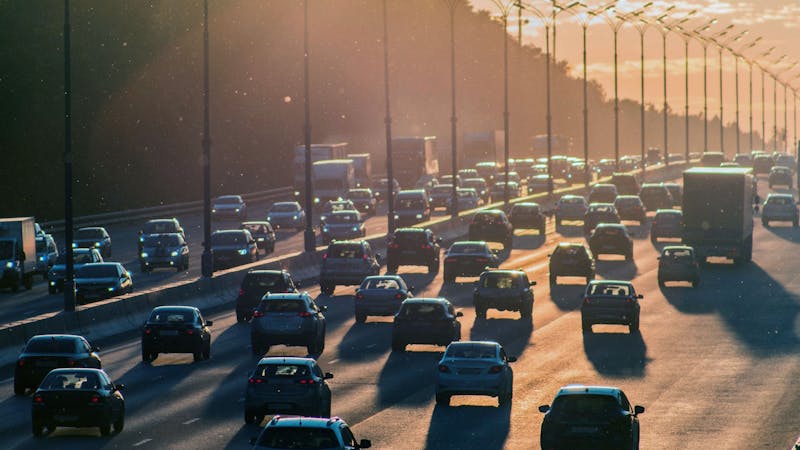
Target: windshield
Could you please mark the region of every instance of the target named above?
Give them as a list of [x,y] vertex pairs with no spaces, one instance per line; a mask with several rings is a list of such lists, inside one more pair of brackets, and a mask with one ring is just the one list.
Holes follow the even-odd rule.
[[372,278],[364,281],[360,287],[362,289],[386,289],[395,290],[400,289],[400,285],[395,279],[387,278]]
[[262,308],[264,312],[281,313],[299,313],[307,310],[304,300],[294,299],[270,299],[262,302],[263,306]]
[[41,239],[37,239],[36,242],[36,252],[39,253],[43,253],[47,251],[47,243],[45,240]]
[[143,230],[144,234],[159,234],[174,233],[178,232],[174,222],[172,221],[161,221],[157,222],[150,222],[146,223]]
[[251,232],[251,234],[266,234],[268,229],[268,225],[264,224],[242,224],[242,228],[247,230]]
[[410,231],[412,232],[405,231],[407,232],[395,232],[394,242],[398,243],[421,244],[426,242],[427,238],[426,233],[423,231],[416,232]]
[[582,246],[558,246],[554,252],[554,255],[576,256],[580,255],[582,256],[586,254],[586,249]]
[[603,420],[607,418],[620,410],[620,406],[613,397],[605,395],[562,395],[555,399],[551,412],[553,419],[558,420],[566,420],[579,418],[583,420]]
[[462,182],[462,186],[472,188],[481,188],[485,187],[485,181],[481,179],[467,179]]
[[100,381],[96,373],[90,372],[79,372],[58,372],[50,374],[47,376],[40,387],[44,389],[63,390],[92,390],[101,389]]
[[508,274],[491,274],[484,277],[482,281],[482,287],[489,288],[507,289],[520,287],[520,283],[519,276]]
[[290,212],[297,212],[298,210],[297,206],[294,204],[274,204],[269,210],[269,212],[287,213]]
[[344,258],[348,259],[361,258],[363,254],[362,246],[358,245],[348,245],[332,245],[327,253],[328,257],[335,258]]
[[584,199],[580,198],[562,198],[561,201],[562,204],[567,204],[571,205],[578,204],[582,204],[584,203]]
[[143,244],[144,247],[156,247],[160,246],[173,247],[179,246],[182,244],[182,240],[179,235],[175,234],[170,235],[157,235],[149,236],[145,237]]
[[398,315],[405,317],[426,318],[440,318],[443,314],[443,310],[442,305],[435,303],[407,303],[402,308]]
[[147,320],[151,323],[159,323],[163,324],[170,323],[194,323],[194,313],[188,310],[164,309],[152,311],[150,318]]
[[88,264],[75,269],[75,278],[116,278],[119,274],[116,265],[94,264]]
[[588,295],[601,295],[622,296],[626,296],[630,295],[630,287],[626,285],[617,284],[609,283],[598,283],[592,284],[589,288]]
[[767,204],[774,205],[782,205],[780,206],[788,205],[792,205],[794,202],[793,198],[783,197],[772,196],[767,199]]
[[212,234],[211,239],[211,245],[242,245],[248,242],[247,235],[243,232],[227,232],[225,233],[216,233]]
[[[73,260],[74,264],[87,264],[92,262],[92,258],[90,252],[77,252],[73,251]],[[56,264],[66,264],[66,253],[60,253],[56,260]],[[2,242],[0,242],[0,253],[2,248]]]
[[503,221],[501,214],[483,213],[478,213],[473,218],[473,223],[491,224],[496,223],[502,223]]
[[469,244],[465,243],[463,244],[453,244],[450,248],[449,253],[475,254],[485,254],[486,252],[484,245],[478,244]]
[[677,222],[681,219],[681,215],[679,214],[658,214],[656,217],[656,221],[660,223],[673,223]]
[[315,450],[338,448],[340,447],[336,436],[333,430],[328,428],[306,427],[270,427],[265,429],[261,435],[257,444],[259,448],[282,449],[292,449]]
[[326,221],[330,224],[350,224],[359,222],[359,215],[355,213],[339,213],[337,214],[333,214],[327,217]]
[[103,239],[103,234],[102,230],[96,229],[80,229],[75,231],[75,239]]
[[225,197],[220,197],[214,202],[217,204],[240,204],[241,202],[240,198],[239,197],[231,196],[223,196]]
[[349,191],[348,193],[348,197],[352,199],[370,199],[372,194],[368,191],[364,190],[365,191]]
[[420,199],[415,199],[401,198],[398,202],[397,208],[400,209],[413,210],[417,210],[424,209],[425,205],[424,201]]
[[329,203],[326,203],[324,211],[329,213],[339,211],[352,210],[353,206],[348,202],[333,202]]
[[489,344],[459,344],[455,343],[448,346],[445,356],[447,358],[466,358],[489,359],[494,359],[496,356],[496,349],[495,345]]
[[688,249],[665,249],[663,256],[666,257],[676,259],[693,259],[693,252]]
[[433,188],[432,193],[433,194],[441,195],[444,194],[451,194],[453,186],[449,184],[442,184],[444,185],[439,185]]

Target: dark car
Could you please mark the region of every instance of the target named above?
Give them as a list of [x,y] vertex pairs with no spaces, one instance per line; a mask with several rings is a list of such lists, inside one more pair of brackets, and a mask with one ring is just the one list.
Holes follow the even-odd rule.
[[622,254],[628,262],[633,259],[633,242],[628,234],[625,226],[621,224],[600,223],[593,231],[588,240],[589,246],[593,255],[597,257],[602,254]]
[[397,313],[402,302],[412,294],[413,288],[408,287],[402,278],[397,275],[379,275],[367,277],[355,292],[354,309],[356,322],[360,323],[364,323],[368,316],[391,316]]
[[446,346],[452,342],[460,340],[461,332],[461,323],[457,320],[464,315],[460,312],[456,312],[454,306],[447,300],[443,298],[411,298],[403,301],[394,319],[392,334],[392,351],[405,351],[407,344],[425,344]]
[[360,213],[367,216],[373,216],[376,214],[377,206],[377,201],[373,192],[370,188],[354,188],[347,191],[347,199],[351,201]]
[[150,272],[155,268],[162,267],[175,269],[179,272],[188,269],[189,265],[189,248],[187,244],[180,234],[176,233],[170,234],[158,234],[146,236],[142,245],[142,250],[139,255],[140,268],[142,272]]
[[152,310],[142,329],[141,342],[142,361],[151,362],[157,358],[160,353],[192,353],[195,361],[208,360],[211,354],[211,334],[209,327],[213,325],[213,321],[204,320],[198,308],[187,306],[160,306]]
[[490,198],[489,191],[486,181],[482,178],[467,178],[462,181],[462,187],[467,188],[473,188],[477,193],[480,199],[483,199],[484,203],[488,202]]
[[486,267],[499,267],[499,259],[489,247],[485,241],[460,241],[452,244],[450,248],[446,251],[443,267],[443,279],[444,283],[454,283],[457,276],[462,276],[473,277],[478,276],[484,271]]
[[646,183],[642,185],[639,195],[647,211],[654,211],[661,209],[671,208],[673,206],[674,202],[668,189],[661,183]]
[[[285,357],[267,357],[261,359],[248,378],[244,401],[244,419],[246,424],[260,424],[266,414],[295,414],[328,418],[331,412],[331,392],[326,380],[333,378],[332,374],[324,372],[313,358]],[[278,448],[300,448],[285,442]],[[315,445],[310,448],[331,448],[327,446],[321,447]]]
[[453,193],[453,184],[439,184],[432,188],[429,194],[429,201],[431,210],[434,211],[438,208],[447,208]]
[[412,190],[404,190],[396,193],[395,202],[394,201],[395,213],[394,218],[396,226],[410,226],[430,219],[431,210],[429,206],[427,192],[422,189],[416,189]]
[[[617,186],[610,184],[599,183],[592,186],[587,202],[591,203],[613,203],[618,194]],[[637,191],[634,195],[638,194]]]
[[155,219],[147,221],[143,227],[139,232],[138,247],[138,252],[141,253],[144,240],[148,235],[178,233],[185,239],[185,235],[184,230],[177,219],[173,218],[171,219]]
[[753,159],[753,175],[765,174],[769,174],[774,164],[773,158],[771,156],[764,154],[756,154]]
[[133,292],[134,288],[130,273],[119,263],[101,262],[103,263],[87,264],[75,270],[75,291],[76,301],[80,304],[90,300],[99,300],[108,298]]
[[721,163],[727,162],[725,158],[724,153],[720,152],[704,152],[700,159],[700,165],[704,167],[719,167]]
[[452,395],[486,395],[498,398],[499,407],[509,405],[513,396],[513,371],[508,364],[516,361],[516,357],[508,357],[504,349],[499,343],[491,341],[463,341],[449,344],[437,366],[435,398],[437,405],[448,406]]
[[213,216],[216,218],[235,218],[241,220],[247,219],[247,211],[246,204],[240,195],[224,195],[216,198],[213,202],[211,211]]
[[101,359],[97,354],[98,348],[90,345],[88,341],[81,336],[73,335],[53,334],[49,335],[38,335],[31,338],[17,358],[14,376],[14,395],[24,395],[26,389],[35,389],[49,372],[55,368],[64,367],[82,367],[101,368]]
[[541,405],[538,410],[545,414],[541,427],[540,442],[542,449],[565,448],[599,448],[601,443],[603,448],[620,449],[638,449],[640,433],[638,415],[644,413],[645,409],[641,406],[632,406],[620,388],[612,387],[572,385],[560,388],[551,405]]
[[303,416],[287,416],[275,415],[266,425],[258,437],[250,440],[253,450],[270,450],[291,448],[304,449],[351,450],[371,448],[371,441],[367,439],[357,441],[350,427],[339,417],[324,417],[320,418]]
[[656,243],[661,238],[674,238],[681,239],[682,235],[683,221],[683,215],[681,210],[666,209],[656,211],[656,214],[651,225],[650,234],[651,242]]
[[[64,282],[66,274],[66,252],[62,252],[56,259],[55,263],[50,269],[47,274],[48,280],[48,293],[53,294],[63,291]],[[91,249],[73,249],[73,266],[75,270],[87,264],[102,263],[103,259],[98,250],[93,248]]]
[[697,287],[700,282],[700,269],[693,248],[689,246],[665,246],[659,256],[658,277],[659,286],[664,287],[665,283],[669,281],[687,281],[691,283],[693,287]]
[[563,195],[558,201],[556,205],[555,214],[556,225],[561,226],[562,222],[566,220],[577,220],[582,221],[588,208],[588,204],[584,197],[576,195]]
[[326,220],[332,213],[342,211],[350,211],[358,213],[360,216],[360,212],[356,208],[354,203],[350,200],[329,200],[323,205],[322,210],[320,214],[320,219],[321,223],[326,221]]
[[[385,201],[388,194],[388,188],[389,182],[387,178],[382,178],[375,181],[373,188],[373,192],[375,197],[378,202]],[[393,179],[392,188],[393,195],[396,195],[401,189],[399,182],[395,179]]]
[[485,319],[488,308],[496,309],[502,311],[516,311],[520,312],[521,317],[531,319],[533,314],[534,295],[532,287],[536,285],[536,281],[530,282],[526,272],[521,270],[489,270],[482,273],[473,292],[473,303],[477,317]]
[[235,307],[236,312],[237,322],[243,322],[248,321],[252,318],[254,309],[266,293],[290,293],[297,292],[298,283],[294,281],[290,273],[285,270],[254,270],[248,271],[242,281]]
[[326,216],[325,220],[321,220],[320,224],[322,243],[326,245],[335,240],[343,240],[359,238],[366,236],[366,230],[365,225],[358,211],[351,211],[343,210],[333,212]]
[[268,221],[246,221],[248,222],[241,222],[240,229],[245,229],[249,231],[251,235],[255,240],[258,249],[263,250],[267,253],[273,253],[275,249],[276,238],[276,234],[271,223]]
[[637,195],[640,191],[639,182],[633,174],[627,173],[613,173],[610,183],[617,187],[616,188],[619,195]]
[[325,344],[326,320],[322,312],[326,310],[325,306],[319,307],[306,292],[302,293],[266,294],[253,312],[253,319],[251,323],[251,339],[252,351],[254,355],[260,356],[268,352],[271,346],[282,344],[290,346],[305,346],[310,354],[318,355],[323,352]]
[[549,280],[551,285],[556,285],[558,276],[585,277],[587,283],[594,279],[595,275],[595,263],[592,253],[582,244],[578,243],[560,242],[549,256]]
[[469,226],[468,237],[469,241],[481,241],[498,242],[502,243],[505,249],[510,251],[512,247],[514,232],[513,226],[504,211],[497,209],[478,211],[472,218]]
[[585,235],[589,235],[596,226],[601,223],[622,223],[616,209],[613,204],[607,203],[591,203],[584,217],[583,226]]
[[798,208],[794,200],[793,194],[769,193],[766,200],[763,205],[761,216],[762,223],[765,227],[769,226],[771,221],[791,221],[795,228],[800,224],[800,215],[798,212]]
[[682,198],[683,190],[681,185],[677,183],[669,182],[665,182],[664,185],[668,190],[672,199],[673,205],[671,206],[680,206],[682,203]]
[[77,229],[74,233],[72,247],[75,248],[96,248],[104,258],[110,257],[112,252],[110,236],[104,227],[85,227]]
[[305,226],[306,216],[305,212],[298,202],[278,202],[271,205],[267,212],[267,219],[272,225],[274,229],[286,229],[293,228],[298,231],[303,231]]
[[258,258],[258,248],[255,241],[249,231],[245,229],[243,230],[217,230],[211,234],[211,248],[213,256],[213,266],[215,270],[227,268],[256,261]]
[[642,201],[638,195],[619,195],[615,200],[613,204],[616,209],[621,220],[637,221],[641,226],[646,222],[646,210]]
[[639,299],[643,298],[642,294],[637,294],[631,282],[610,280],[593,280],[587,285],[581,309],[582,323],[582,328],[585,333],[591,333],[593,324],[608,324],[627,325],[631,334],[639,331],[640,310]]
[[367,276],[380,274],[380,255],[373,252],[370,244],[366,241],[339,241],[331,243],[322,257],[322,265],[320,271],[319,283],[322,295],[333,295],[336,285],[360,285]]
[[791,188],[793,183],[793,174],[791,169],[787,167],[779,166],[775,166],[770,169],[768,178],[769,188],[773,188],[775,186],[786,186],[787,188]]
[[426,266],[429,273],[438,273],[440,264],[440,246],[442,239],[435,236],[430,229],[414,228],[400,228],[395,231],[387,246],[387,271],[393,273],[397,272],[399,266],[404,265]]
[[125,385],[113,383],[103,370],[94,368],[61,368],[50,371],[32,397],[32,435],[40,437],[46,429],[51,432],[57,427],[99,427],[101,435],[106,436],[110,434],[112,426],[116,434],[124,429],[125,403],[121,391],[125,389]]
[[483,161],[475,164],[475,168],[481,178],[483,178],[488,183],[492,183],[498,174],[499,174],[500,170],[497,163],[493,161]]
[[545,235],[546,231],[546,217],[542,212],[538,203],[530,202],[516,203],[512,208],[509,217],[509,219],[514,229],[537,229],[540,235]]

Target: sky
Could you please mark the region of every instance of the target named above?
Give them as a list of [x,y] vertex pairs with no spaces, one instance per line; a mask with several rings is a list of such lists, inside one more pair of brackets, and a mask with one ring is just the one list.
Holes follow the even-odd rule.
[[[697,10],[684,25],[688,29],[699,28],[712,19],[718,20],[706,33],[718,33],[733,25],[726,35],[719,39],[724,41],[746,31],[740,40],[728,45],[739,52],[761,36],[760,41],[743,55],[758,62],[785,81],[793,79],[792,86],[800,88],[800,66],[790,69],[793,63],[800,60],[800,0],[744,0],[733,2],[711,0],[689,1],[671,1],[655,0],[645,14],[652,18],[659,17],[669,6],[675,5],[668,13],[667,23],[680,20],[690,11]],[[613,36],[610,25],[598,17],[587,25],[587,76],[599,82],[609,98],[613,98]],[[640,101],[641,96],[640,34],[636,28],[627,24],[618,33],[619,66],[619,97]],[[582,72],[582,46],[580,20],[586,20],[585,9],[579,7],[557,15],[555,57],[560,62],[565,60],[574,76],[579,77]],[[656,27],[648,27],[644,33],[645,71],[645,102],[660,110],[663,106],[662,36]],[[685,61],[684,42],[677,34],[667,34],[667,97],[669,109],[683,112],[685,101],[684,65]],[[689,106],[691,114],[700,114],[703,109],[703,46],[694,38],[689,45]],[[723,118],[726,123],[735,123],[736,98],[734,57],[726,51],[722,58]],[[707,47],[708,61],[707,89],[709,118],[719,116],[719,48],[711,45]],[[746,132],[749,128],[749,78],[748,65],[739,60],[739,126]],[[539,19],[530,11],[523,10],[523,43],[543,48],[545,44],[544,29]],[[761,74],[758,68],[753,67],[753,120],[756,131],[761,129]],[[773,82],[767,74],[765,92],[767,107],[765,115],[767,133],[770,137],[773,121]],[[495,3],[514,4],[514,0],[471,0],[473,7],[498,15],[500,10]],[[783,89],[779,84],[777,92],[777,119],[779,130],[784,126]],[[616,11],[627,12],[636,11],[645,1],[617,1]],[[794,128],[793,94],[788,92],[788,125],[790,138]],[[551,11],[549,0],[523,1],[526,5],[531,4],[547,14]],[[517,12],[515,7],[509,19],[509,33],[516,38],[518,31]],[[584,0],[582,3],[594,8],[608,3]],[[776,47],[768,57],[760,57],[772,47]],[[775,64],[783,54],[787,56],[779,64]],[[566,5],[572,2],[564,0],[559,4]]]

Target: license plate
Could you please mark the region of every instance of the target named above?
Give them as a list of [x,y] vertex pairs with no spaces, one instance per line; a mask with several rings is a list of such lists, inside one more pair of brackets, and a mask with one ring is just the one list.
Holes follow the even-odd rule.
[[401,253],[405,255],[412,255],[416,254],[416,251],[414,250],[405,250],[401,252]]
[[38,361],[36,365],[38,366],[36,367],[56,367],[56,362],[54,361]]
[[73,415],[56,415],[55,414],[54,419],[59,422],[72,422],[77,421],[78,417]]
[[178,331],[176,330],[163,330],[158,333],[162,336],[174,336],[178,335]]

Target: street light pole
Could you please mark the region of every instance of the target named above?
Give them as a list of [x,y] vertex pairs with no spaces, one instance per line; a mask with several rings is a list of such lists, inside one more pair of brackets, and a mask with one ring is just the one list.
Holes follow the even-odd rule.
[[64,168],[64,200],[65,222],[65,257],[66,269],[63,292],[64,311],[71,312],[76,310],[74,282],[73,241],[73,217],[72,166],[73,157],[72,152],[71,103],[71,66],[70,55],[71,41],[70,0],[64,0],[64,101],[65,108],[64,115],[65,137],[63,158]]
[[453,181],[451,195],[451,215],[453,220],[457,220],[459,211],[456,179],[458,167],[457,158],[457,127],[456,104],[456,89],[455,58],[455,12],[457,7],[461,0],[447,0],[447,5],[449,9],[450,17],[451,75],[451,147],[452,179]]
[[[765,79],[766,69],[760,63],[757,63],[761,73],[761,132],[762,145],[761,147],[762,151],[766,151],[767,142],[766,137],[766,112],[765,114],[766,106],[765,85],[766,81]],[[776,48],[773,46],[758,56],[762,59],[764,59],[771,55]]]
[[387,184],[387,205],[388,209],[387,216],[388,232],[393,233],[395,229],[394,192],[393,163],[392,156],[392,130],[391,126],[392,122],[390,104],[389,67],[388,34],[387,0],[383,0],[383,36],[384,58],[384,80],[385,102],[385,115],[386,153],[386,162],[388,183]]
[[203,226],[204,237],[203,244],[204,249],[201,258],[201,268],[202,276],[208,278],[213,277],[213,254],[211,248],[211,167],[210,107],[209,59],[209,36],[208,13],[208,0],[204,0],[203,63],[204,91],[203,93],[204,109],[203,117],[204,121],[202,144],[203,149],[204,203]]
[[744,56],[744,52],[756,46],[762,39],[762,37],[758,37],[738,51],[731,50],[731,54],[734,56],[735,64],[735,87],[736,115],[736,152],[738,155],[741,151],[740,144],[740,136],[741,132],[740,125],[740,115],[739,84],[739,58],[743,59],[749,66],[749,97],[750,105],[749,128],[750,150],[752,150],[752,67],[752,63]]
[[305,181],[305,211],[304,248],[306,252],[310,253],[315,251],[316,247],[316,237],[313,228],[313,195],[312,172],[312,161],[311,144],[312,140],[311,131],[310,98],[310,61],[309,38],[308,9],[309,0],[304,0],[303,4],[304,12],[304,122],[305,164],[304,163]]
[[753,65],[752,61],[748,60],[747,61],[749,69],[749,146],[748,150],[751,151],[753,150],[753,139],[754,135],[753,122]]
[[[720,150],[724,155],[724,124],[723,115],[724,111],[723,92],[723,53],[725,49],[732,51],[728,46],[732,43],[741,40],[748,32],[747,30],[743,30],[736,35],[724,41],[714,38],[710,39],[718,46],[719,52],[719,108],[720,130]],[[717,36],[723,36],[728,31],[726,29]],[[738,84],[736,88],[737,102],[737,109],[738,107]],[[738,83],[738,68],[735,75]],[[737,142],[738,140],[738,121],[737,123]],[[736,67],[738,67],[738,59],[736,62]],[[738,120],[738,111],[737,113],[737,122]]]
[[684,119],[685,117],[685,163],[689,165],[690,159],[690,141],[689,126],[690,122],[689,113],[689,38],[685,35],[683,38],[684,42],[685,58],[684,76],[685,92]]

